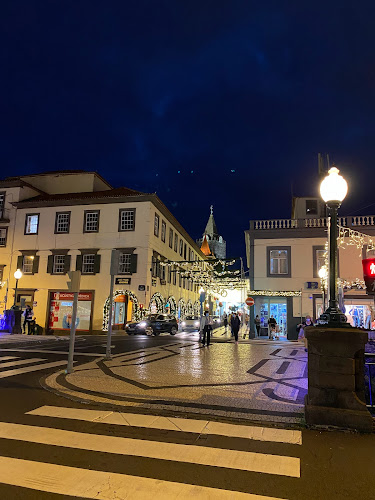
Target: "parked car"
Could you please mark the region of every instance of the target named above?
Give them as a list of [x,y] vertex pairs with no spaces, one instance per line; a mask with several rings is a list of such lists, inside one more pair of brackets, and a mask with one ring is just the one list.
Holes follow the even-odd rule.
[[181,327],[182,331],[188,331],[199,330],[200,326],[200,320],[198,317],[194,316],[188,316],[183,320],[181,322]]
[[177,334],[178,326],[175,316],[164,314],[152,314],[147,316],[140,321],[132,323],[127,323],[125,326],[125,330],[129,335],[134,334],[158,335],[165,332],[173,335]]

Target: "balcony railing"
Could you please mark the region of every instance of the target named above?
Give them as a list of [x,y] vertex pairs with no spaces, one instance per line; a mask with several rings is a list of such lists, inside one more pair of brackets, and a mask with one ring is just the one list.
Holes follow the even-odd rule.
[[[328,217],[322,218],[291,219],[253,220],[255,221],[250,221],[250,228],[257,230],[283,229],[310,228],[327,228],[328,224]],[[375,216],[353,216],[349,217],[339,217],[338,220],[339,225],[343,227],[368,226],[375,226]]]

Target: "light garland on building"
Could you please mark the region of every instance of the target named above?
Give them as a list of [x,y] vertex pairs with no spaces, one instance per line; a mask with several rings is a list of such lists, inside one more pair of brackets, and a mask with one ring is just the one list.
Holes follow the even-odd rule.
[[247,291],[248,296],[260,296],[279,297],[299,297],[303,294],[302,293],[301,291],[281,291],[253,290],[249,290],[251,291]]
[[159,292],[155,292],[152,296],[150,300],[149,308],[150,314],[152,310],[152,303],[155,302],[157,311],[155,312],[160,313],[166,312],[164,311],[165,301],[165,300],[161,293]]
[[[375,239],[369,235],[344,227],[340,226],[338,228],[339,232],[338,239],[338,247],[343,248],[347,246],[354,246],[361,251],[365,245],[368,251],[371,250],[375,250]],[[360,256],[362,255],[360,251]]]
[[366,289],[366,286],[364,280],[358,278],[354,279],[356,280],[350,281],[338,278],[338,286],[340,286],[345,290],[357,289],[360,290]]

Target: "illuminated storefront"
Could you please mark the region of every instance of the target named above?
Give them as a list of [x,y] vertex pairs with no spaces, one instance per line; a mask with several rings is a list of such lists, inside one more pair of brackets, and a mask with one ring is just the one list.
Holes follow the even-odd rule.
[[[71,321],[74,295],[72,292],[60,291],[53,291],[49,293],[49,313],[48,326],[50,330],[69,330],[71,326]],[[78,293],[78,301],[76,327],[77,331],[91,331],[92,314],[93,306],[93,291],[88,291]]]

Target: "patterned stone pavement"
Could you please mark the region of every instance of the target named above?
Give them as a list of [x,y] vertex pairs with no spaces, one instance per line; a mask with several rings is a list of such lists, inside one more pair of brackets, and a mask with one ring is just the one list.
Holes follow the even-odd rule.
[[77,400],[113,407],[148,409],[155,411],[208,416],[240,420],[280,423],[297,425],[302,422],[303,402],[307,389],[307,356],[301,345],[282,342],[264,342],[245,344],[218,343],[205,348],[196,342],[173,342],[169,344],[146,348],[117,355],[111,361],[97,360],[81,365],[68,375],[61,371],[50,376],[43,382],[47,387],[60,394]]

